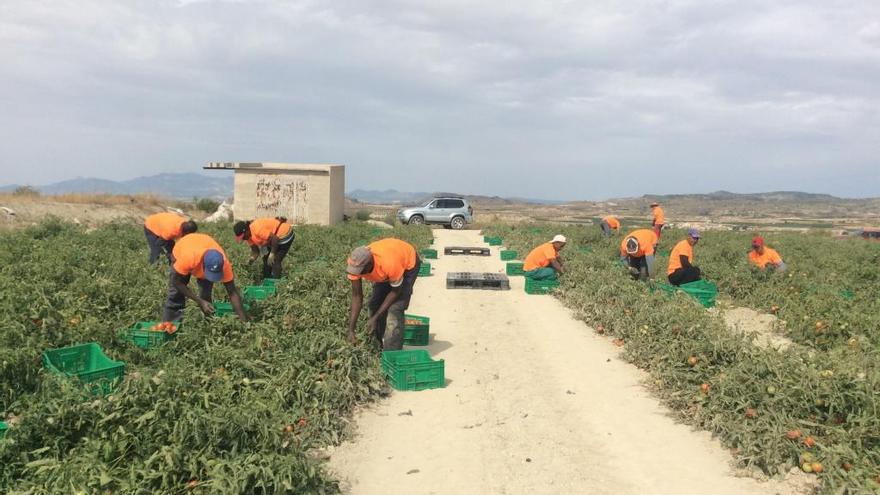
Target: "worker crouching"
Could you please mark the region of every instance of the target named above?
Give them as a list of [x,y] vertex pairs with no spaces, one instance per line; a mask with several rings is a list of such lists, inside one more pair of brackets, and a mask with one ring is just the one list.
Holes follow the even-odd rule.
[[525,277],[538,281],[557,280],[559,275],[564,274],[564,263],[560,255],[560,251],[565,247],[567,240],[564,235],[556,235],[552,240],[537,247],[531,251],[524,261],[523,269]]
[[625,237],[621,244],[620,251],[621,261],[627,264],[634,279],[645,281],[654,277],[655,271],[655,252],[658,241],[658,237],[653,230],[645,229],[639,229],[632,232]]
[[693,265],[694,257],[693,247],[700,241],[700,234],[697,229],[691,228],[688,232],[687,238],[677,243],[670,254],[668,269],[667,271],[669,283],[676,286],[697,281],[701,279],[701,272],[699,268]]

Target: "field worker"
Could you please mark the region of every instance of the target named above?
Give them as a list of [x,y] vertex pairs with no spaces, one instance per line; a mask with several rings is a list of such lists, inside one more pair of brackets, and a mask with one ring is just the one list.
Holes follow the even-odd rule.
[[688,230],[687,238],[676,244],[670,254],[669,263],[667,272],[669,283],[676,286],[700,280],[701,274],[700,269],[693,265],[694,255],[693,248],[698,242],[700,238],[700,232],[696,229],[692,228]]
[[[235,285],[231,263],[218,243],[211,237],[205,234],[194,233],[185,236],[178,241],[173,250],[174,261],[172,265],[167,299],[164,310],[164,321],[175,321],[181,319],[187,298],[195,301],[206,316],[213,315],[212,295],[213,283],[223,282],[233,308],[241,321],[248,321],[243,309],[240,295]],[[194,294],[188,286],[191,276],[196,276],[199,289],[199,295]]]
[[757,236],[752,239],[752,249],[749,253],[749,261],[760,269],[765,270],[768,266],[781,272],[785,272],[787,267],[781,257],[776,250],[766,246],[764,240],[761,236]]
[[621,225],[619,220],[615,217],[610,215],[602,218],[600,222],[600,227],[605,237],[609,237],[612,233],[612,229],[614,233],[618,233]]
[[149,256],[149,264],[155,264],[162,252],[168,257],[169,263],[173,262],[171,256],[176,240],[187,234],[197,232],[197,226],[195,222],[175,213],[169,212],[160,212],[147,217],[144,222],[144,230],[147,243],[150,251]]
[[348,339],[353,344],[357,342],[355,332],[358,318],[363,305],[363,279],[373,283],[371,298],[368,304],[370,315],[368,322],[368,333],[374,336],[380,349],[389,350],[401,350],[403,345],[404,324],[404,311],[408,308],[421,263],[414,247],[405,241],[393,238],[387,238],[354,249],[348,258],[346,271],[351,282],[352,292],[348,330]]
[[653,229],[659,241],[662,229],[665,223],[665,213],[661,206],[656,202],[650,203],[650,207],[652,210],[653,218],[652,223]]
[[292,225],[283,217],[268,218],[258,218],[253,220],[236,222],[232,228],[238,242],[247,241],[251,248],[252,254],[250,259],[251,263],[263,253],[263,278],[280,278],[282,262],[291,248],[295,235]]
[[656,246],[658,242],[658,238],[655,232],[649,229],[639,229],[632,232],[625,237],[621,243],[620,253],[621,257],[621,261],[627,263],[634,278],[643,281],[653,278],[655,272],[654,263]]
[[561,235],[557,235],[550,241],[542,244],[531,251],[524,261],[523,269],[525,277],[535,280],[557,280],[559,275],[564,274],[564,266],[563,261],[560,255],[560,251],[565,247],[567,240],[565,236]]

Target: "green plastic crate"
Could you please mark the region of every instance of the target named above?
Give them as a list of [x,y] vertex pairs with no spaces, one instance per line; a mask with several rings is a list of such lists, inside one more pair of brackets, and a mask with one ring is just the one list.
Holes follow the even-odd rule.
[[517,257],[517,251],[513,250],[501,250],[500,253],[500,259],[503,261],[515,260]]
[[421,257],[424,259],[438,259],[438,251],[435,249],[422,249],[420,252]]
[[[220,317],[228,315],[235,315],[231,302],[212,302],[215,310],[214,316]],[[250,304],[242,302],[243,308],[246,313],[250,310]]]
[[677,291],[681,291],[688,295],[693,297],[698,300],[701,305],[707,308],[715,307],[717,295],[717,286],[713,283],[702,279],[697,281],[681,285],[677,287],[670,284],[659,282],[655,282],[655,286],[666,293],[673,294]]
[[429,332],[430,318],[411,314],[404,314],[405,321],[404,344],[412,346],[426,346],[429,342]]
[[509,276],[520,276],[524,275],[523,264],[522,262],[508,262],[506,265],[506,274]]
[[498,246],[502,245],[503,241],[504,240],[500,237],[488,237],[485,242],[489,244],[491,246]]
[[125,372],[125,363],[108,358],[97,343],[87,343],[43,352],[42,359],[44,367],[50,372],[76,378],[85,383],[90,384],[93,393],[109,393],[116,381],[122,378]]
[[8,426],[7,426],[6,422],[4,422],[0,421],[0,439],[2,439],[5,437],[8,430]]
[[175,338],[177,334],[181,329],[182,325],[180,321],[173,322],[177,327],[177,331],[170,334],[165,331],[159,330],[153,330],[150,328],[162,322],[158,321],[141,321],[128,328],[120,330],[119,335],[122,339],[131,342],[138,347],[145,349],[159,346]]
[[525,292],[529,294],[547,294],[551,292],[560,285],[559,280],[534,280],[526,277],[525,282]]
[[276,288],[267,286],[247,286],[242,289],[242,296],[245,300],[256,301],[264,300],[276,294]]
[[854,291],[848,289],[840,290],[840,294],[842,298],[848,301],[850,301],[854,299],[855,295]]
[[281,280],[280,279],[270,278],[264,278],[261,285],[264,287],[271,287],[277,289],[277,287]]
[[383,351],[381,359],[383,372],[393,388],[397,390],[410,391],[443,388],[445,384],[445,367],[444,360],[433,360],[426,350],[402,350],[400,351]]
[[418,274],[419,277],[423,277],[432,275],[431,274],[431,264],[427,262],[423,262],[420,267]]

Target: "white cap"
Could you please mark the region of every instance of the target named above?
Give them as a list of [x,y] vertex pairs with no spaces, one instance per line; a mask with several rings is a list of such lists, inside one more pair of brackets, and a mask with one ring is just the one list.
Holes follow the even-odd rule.
[[555,242],[566,243],[567,241],[566,237],[560,234],[558,234],[553,238],[551,242]]

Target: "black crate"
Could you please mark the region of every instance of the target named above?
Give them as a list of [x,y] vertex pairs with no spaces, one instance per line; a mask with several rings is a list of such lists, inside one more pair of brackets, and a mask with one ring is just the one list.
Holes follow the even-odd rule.
[[505,274],[491,273],[463,272],[451,272],[447,274],[447,289],[472,289],[495,290],[510,290],[509,279]]

